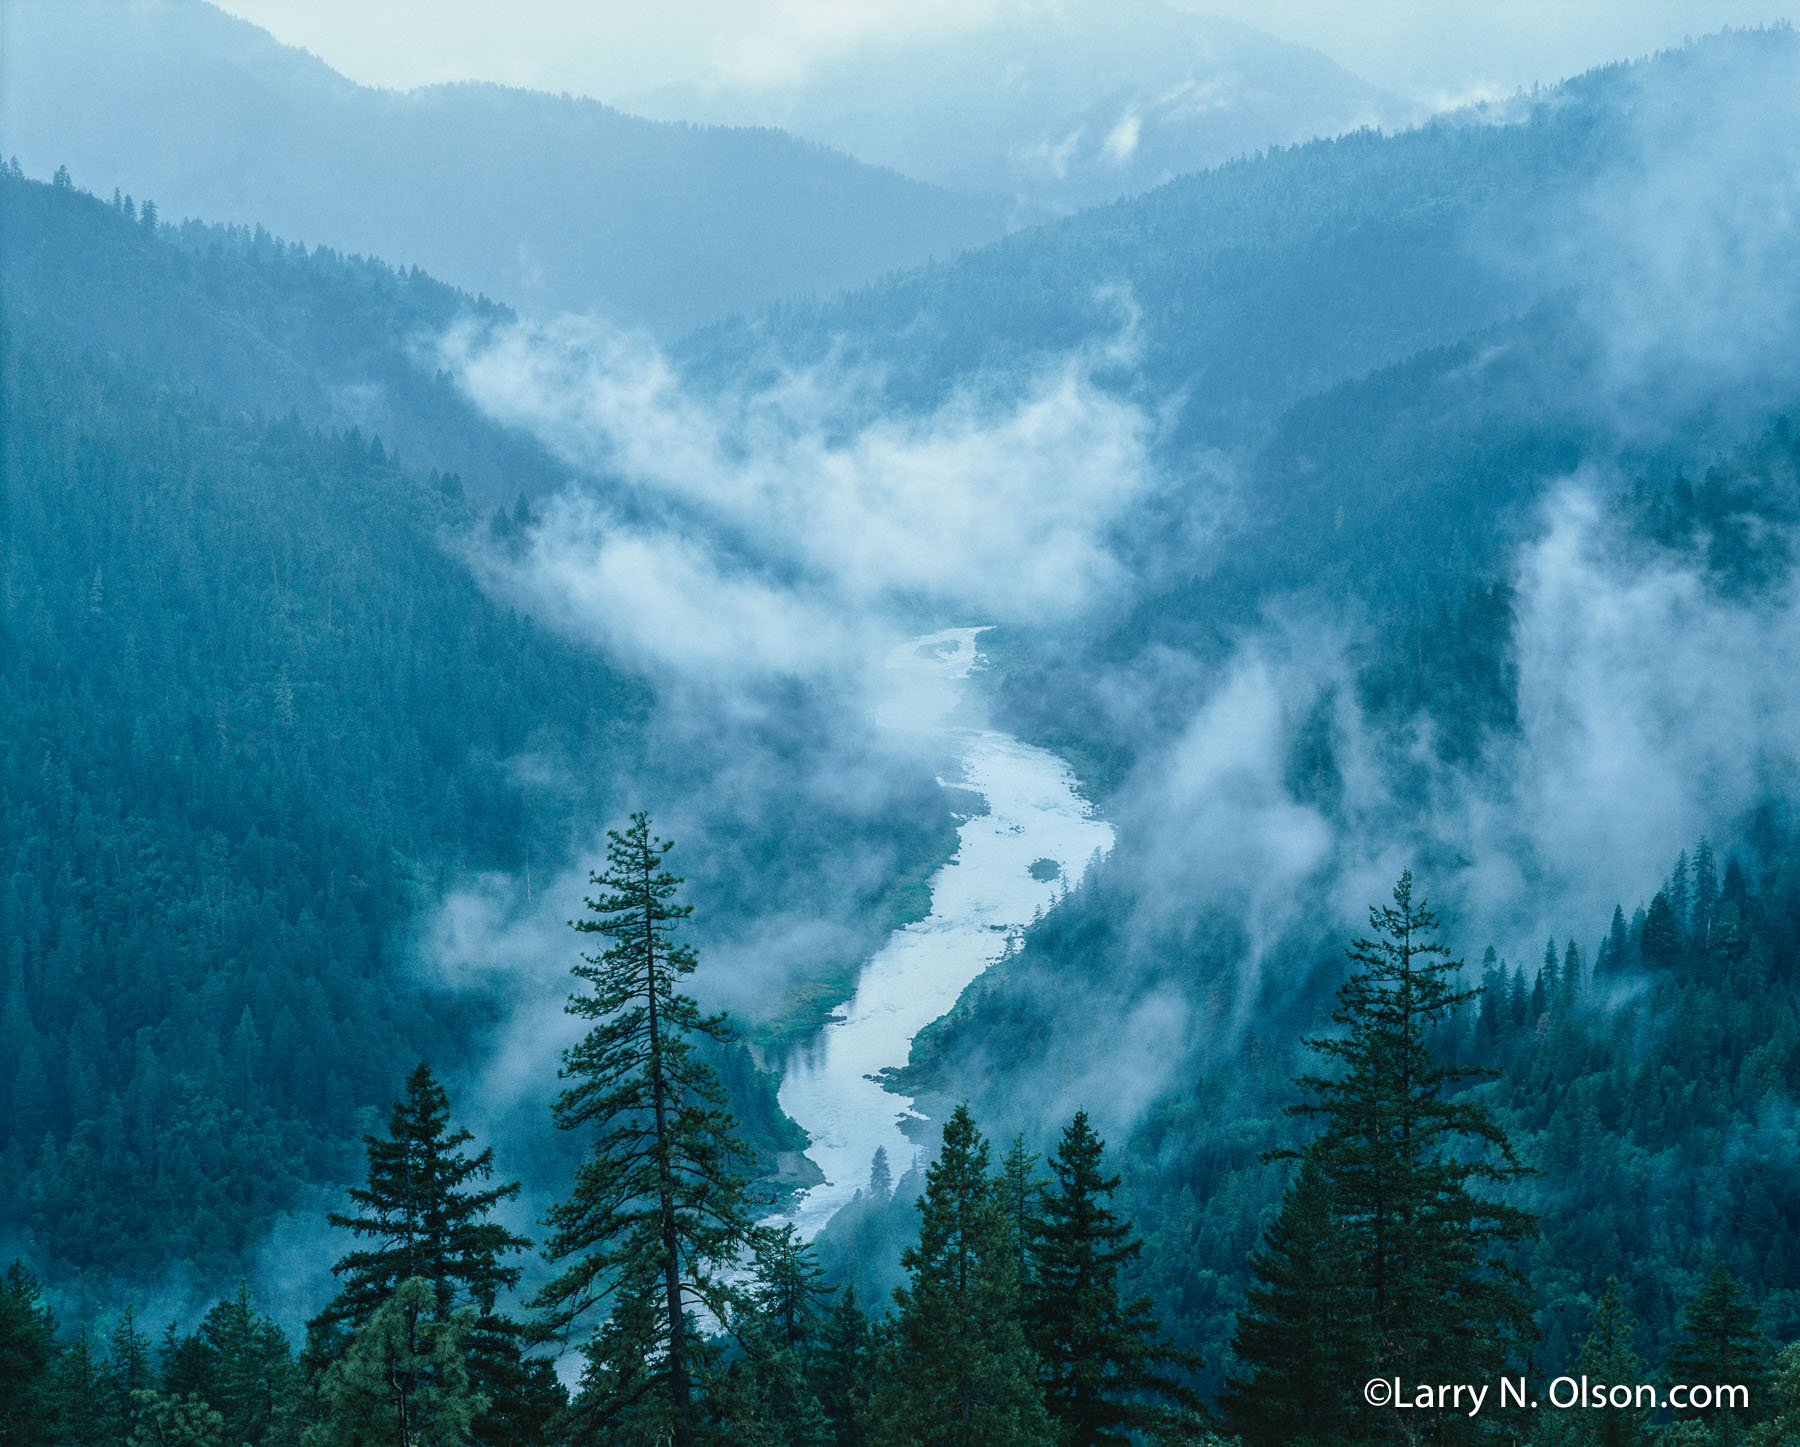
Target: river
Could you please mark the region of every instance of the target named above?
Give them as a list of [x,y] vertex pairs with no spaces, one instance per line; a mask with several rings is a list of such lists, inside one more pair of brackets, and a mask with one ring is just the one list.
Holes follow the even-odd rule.
[[931,877],[929,917],[899,929],[863,967],[853,997],[835,1011],[812,1043],[789,1057],[779,1090],[780,1105],[811,1137],[807,1155],[819,1166],[825,1181],[802,1194],[784,1215],[809,1239],[867,1182],[874,1151],[885,1147],[896,1178],[910,1165],[916,1149],[901,1128],[902,1119],[919,1118],[911,1099],[883,1088],[871,1075],[905,1063],[916,1033],[949,1010],[963,990],[1009,949],[1021,930],[1055,903],[1113,843],[1113,830],[1081,796],[1072,769],[1058,756],[995,730],[963,722],[959,709],[978,658],[979,628],[959,628],[914,638],[896,648],[887,661],[892,688],[878,716],[882,726],[925,735],[956,759],[956,774],[941,781],[981,796],[987,811],[960,823],[958,853]]

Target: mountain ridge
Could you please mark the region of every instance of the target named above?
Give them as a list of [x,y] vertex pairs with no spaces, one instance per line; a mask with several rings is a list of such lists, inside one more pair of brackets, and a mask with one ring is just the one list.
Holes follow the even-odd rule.
[[778,132],[668,125],[631,116],[595,101],[470,82],[389,92],[356,85],[318,60],[199,0],[26,2],[6,7],[0,93],[0,146],[39,176],[65,164],[88,185],[153,197],[170,215],[246,224],[411,266],[530,311],[602,312],[621,324],[673,332],[786,295],[826,292],[1000,235],[1005,226],[1004,204],[929,187]]

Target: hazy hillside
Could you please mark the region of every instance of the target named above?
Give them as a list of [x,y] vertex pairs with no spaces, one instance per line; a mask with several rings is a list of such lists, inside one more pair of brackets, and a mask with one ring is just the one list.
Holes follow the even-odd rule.
[[20,0],[0,18],[0,149],[41,180],[65,163],[86,189],[153,198],[167,217],[263,225],[285,237],[425,268],[446,281],[532,311],[594,311],[624,323],[677,331],[785,295],[822,295],[999,235],[1004,207],[926,186],[775,132],[652,123],[588,101],[475,84],[430,87],[407,94],[366,89],[200,0]]
[[774,125],[924,181],[1015,198],[1023,212],[1066,212],[1143,191],[1180,174],[1201,170],[1263,149],[1410,119],[1407,108],[1308,49],[1279,42],[1248,26],[1146,0],[1103,4],[1007,5],[945,26],[946,34],[899,45],[867,45],[816,61],[797,79],[759,85],[715,75],[623,99],[625,108],[661,119]]
[[496,425],[431,368],[422,350],[459,317],[504,322],[510,312],[467,296],[417,270],[406,272],[317,248],[309,252],[256,228],[146,226],[141,217],[70,186],[53,188],[0,170],[0,303],[14,320],[78,348],[89,347],[208,398],[224,409],[273,417],[294,413],[309,424],[362,430],[421,466],[457,473],[474,502],[511,505],[521,493],[538,494],[560,483],[567,472],[535,438]]
[[[1180,179],[1130,200],[1029,229],[967,256],[815,306],[787,306],[686,337],[675,352],[696,386],[733,394],[768,384],[786,366],[855,374],[870,381],[855,400],[866,416],[892,408],[923,415],[961,394],[1022,397],[1074,355],[1098,386],[1153,417],[1158,452],[1174,471],[1169,506],[1217,486],[1221,455],[1231,481],[1228,509],[1234,528],[1267,529],[1254,546],[1145,568],[1138,578],[1149,596],[1176,575],[1229,568],[1252,607],[1261,590],[1298,579],[1301,561],[1337,568],[1371,547],[1381,519],[1404,502],[1421,520],[1446,528],[1519,499],[1490,469],[1470,469],[1462,446],[1523,449],[1508,468],[1571,467],[1584,453],[1544,441],[1575,433],[1606,457],[1648,446],[1686,446],[1691,454],[1731,443],[1785,402],[1793,368],[1779,330],[1794,313],[1791,232],[1764,219],[1792,189],[1778,129],[1760,130],[1756,117],[1782,112],[1800,57],[1792,31],[1728,34],[1640,64],[1605,68],[1514,103],[1437,119],[1393,137],[1359,133]],[[1737,236],[1755,287],[1744,287],[1710,259],[1709,240]],[[1186,536],[1138,527],[1128,545],[1155,551]],[[1397,482],[1418,466],[1438,468],[1446,494]],[[1669,190],[1702,171],[1708,180],[1685,206],[1668,204]],[[1344,528],[1367,529],[1368,544],[1346,547]]]
[[1517,313],[1537,290],[1491,248],[1471,243],[1551,214],[1564,191],[1598,161],[1575,143],[1590,127],[1580,114],[1546,114],[1542,127],[1503,127],[1474,118],[1442,121],[1388,139],[1369,132],[1312,144],[1171,182],[1148,194],[1033,228],[962,258],[813,306],[795,306],[701,331],[678,350],[702,376],[732,378],[770,352],[791,362],[814,363],[829,355],[882,369],[888,398],[902,405],[927,406],[965,377],[1018,375],[1078,347],[1122,346],[1113,376],[1121,387],[1180,393],[1183,432],[1212,442],[1252,433],[1299,398]]

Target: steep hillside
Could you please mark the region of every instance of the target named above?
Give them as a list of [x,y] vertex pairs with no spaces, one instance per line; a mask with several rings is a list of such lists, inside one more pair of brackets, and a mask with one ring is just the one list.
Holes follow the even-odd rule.
[[503,322],[510,313],[462,294],[416,270],[398,273],[380,263],[282,242],[261,229],[155,225],[72,186],[47,186],[0,167],[0,304],[8,315],[76,348],[90,348],[202,395],[226,410],[280,418],[292,413],[311,425],[360,429],[423,467],[459,474],[471,498],[492,505],[547,490],[567,474],[540,444],[483,417],[430,363],[431,342],[457,317]]
[[[3,505],[5,571],[0,740],[6,817],[7,1038],[4,1219],[52,1261],[126,1273],[182,1258],[204,1274],[234,1262],[302,1183],[338,1177],[353,1164],[359,1110],[384,1103],[412,1058],[461,1055],[490,1006],[457,998],[415,975],[404,928],[415,909],[467,870],[511,869],[582,819],[618,807],[620,777],[640,754],[647,690],[485,598],[439,534],[467,521],[464,503],[401,470],[367,436],[240,420],[8,326],[5,342]],[[507,762],[546,732],[558,739],[582,788],[547,792],[521,782]]]

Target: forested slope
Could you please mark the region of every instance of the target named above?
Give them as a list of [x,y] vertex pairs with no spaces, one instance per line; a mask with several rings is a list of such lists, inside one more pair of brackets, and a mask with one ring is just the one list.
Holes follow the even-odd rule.
[[[161,385],[22,333],[7,329],[5,367],[4,759],[7,1088],[5,1216],[53,1259],[119,1270],[184,1259],[204,1273],[232,1262],[297,1183],[343,1170],[358,1109],[383,1103],[410,1058],[459,1049],[479,1013],[426,985],[412,970],[400,928],[420,902],[463,870],[518,867],[530,845],[606,808],[634,756],[649,702],[646,689],[486,598],[445,543],[465,504],[394,467],[372,438],[236,419]],[[581,793],[529,791],[507,772],[507,759],[552,737],[586,783]]]
[[256,229],[161,224],[123,199],[112,205],[70,184],[49,186],[0,167],[0,306],[39,332],[132,364],[176,385],[196,389],[226,410],[280,417],[293,412],[311,426],[357,427],[420,466],[459,473],[472,499],[511,506],[521,492],[536,495],[567,475],[537,442],[486,420],[429,362],[435,339],[459,317],[494,323],[511,317],[503,307],[456,291],[416,270],[398,272],[378,261],[299,247]]
[[[818,699],[790,689],[735,735],[691,700],[666,698],[577,637],[539,624],[481,586],[470,559],[514,548],[535,494],[565,474],[535,441],[492,424],[430,362],[429,345],[451,319],[507,317],[418,273],[281,245],[260,232],[155,227],[120,204],[6,174],[0,267],[5,324],[5,697],[0,746],[6,762],[6,1028],[6,1192],[0,1216],[45,1269],[142,1279],[180,1260],[202,1281],[230,1271],[302,1185],[343,1179],[365,1117],[416,1058],[479,1072],[510,1013],[556,1003],[573,940],[536,938],[522,959],[499,937],[475,937],[452,971],[421,938],[453,895],[543,909],[547,883],[578,896],[583,851],[624,808],[650,797],[687,809],[700,835],[688,858],[703,911],[703,942],[755,955],[771,892],[816,934],[770,978],[809,968],[837,983],[918,895],[918,880],[955,840],[944,799],[926,771],[886,779],[876,796],[835,794]],[[718,1061],[762,1169],[800,1142],[741,1046]],[[793,1002],[742,968],[722,975],[737,1007],[779,1032]],[[536,1096],[516,1120],[515,1154],[558,1157]],[[761,761],[720,786],[722,753],[756,748]]]

